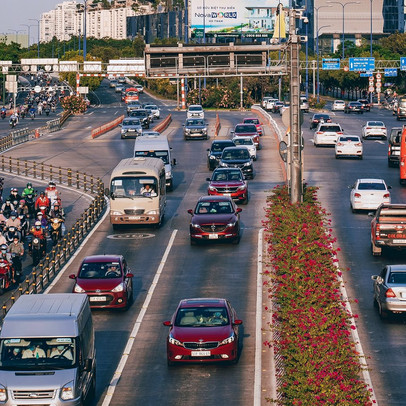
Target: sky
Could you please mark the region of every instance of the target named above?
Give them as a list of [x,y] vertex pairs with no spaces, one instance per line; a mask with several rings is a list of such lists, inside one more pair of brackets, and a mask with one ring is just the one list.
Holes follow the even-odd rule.
[[[54,9],[57,4],[63,3],[64,0],[0,0],[0,34],[15,34],[15,31],[10,30],[24,30],[24,32],[19,32],[19,35],[26,34],[28,28],[20,24],[33,25],[30,29],[31,44],[32,43],[36,42],[38,37],[37,26],[38,22],[29,20],[30,18],[39,20],[41,18],[41,14],[50,10]],[[81,2],[81,0],[76,0],[77,2]]]

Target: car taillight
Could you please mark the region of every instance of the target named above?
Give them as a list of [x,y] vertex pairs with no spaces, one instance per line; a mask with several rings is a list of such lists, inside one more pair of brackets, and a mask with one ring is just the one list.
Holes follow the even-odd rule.
[[366,130],[370,130],[372,128],[370,127],[366,127]]
[[358,142],[360,143],[356,143],[355,146],[360,146],[358,147],[362,146],[362,143]]
[[396,296],[396,295],[392,289],[390,288],[386,291],[385,296],[388,298],[395,298]]
[[319,130],[316,134],[320,135],[324,133],[325,132],[320,131]]
[[390,193],[385,193],[383,197],[385,198],[389,198],[390,197]]
[[355,193],[354,196],[356,198],[360,198],[361,196],[361,194],[359,193]]
[[343,134],[342,130],[341,132],[337,132],[338,135],[343,135]]
[[337,142],[336,145],[339,146],[343,146],[344,144],[340,142]]

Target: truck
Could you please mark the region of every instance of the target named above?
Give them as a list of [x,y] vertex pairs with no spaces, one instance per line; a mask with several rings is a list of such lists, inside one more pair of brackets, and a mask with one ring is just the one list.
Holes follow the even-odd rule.
[[401,141],[401,137],[403,129],[402,127],[393,127],[390,132],[390,134],[388,138],[388,167],[400,166],[399,165],[400,149]]
[[377,256],[382,255],[383,248],[391,247],[399,249],[406,249],[406,204],[381,204],[376,211],[372,220],[371,221],[371,245],[372,255]]

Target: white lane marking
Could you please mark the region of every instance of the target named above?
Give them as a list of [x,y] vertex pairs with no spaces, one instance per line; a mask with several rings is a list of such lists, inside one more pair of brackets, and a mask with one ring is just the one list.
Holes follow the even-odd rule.
[[257,260],[257,283],[256,290],[257,288],[256,297],[256,319],[255,356],[254,379],[254,406],[260,406],[262,396],[261,390],[262,362],[262,294],[263,288],[262,277],[263,267],[262,269],[263,243],[263,235],[264,229],[260,229],[258,235]]
[[82,249],[86,244],[93,234],[99,227],[103,222],[107,216],[110,212],[110,209],[108,200],[106,197],[107,203],[107,205],[105,213],[94,228],[91,231],[83,241],[81,245],[78,248],[69,260],[64,266],[52,282],[46,289],[43,294],[48,294],[49,292],[56,284],[62,276],[69,266],[78,255]]
[[133,345],[138,332],[151,300],[155,289],[161,275],[178,230],[173,230],[173,231],[167,247],[161,261],[150,287],[140,312],[134,325],[116,370],[110,382],[107,392],[103,401],[102,406],[108,406],[112,400],[116,388],[118,384],[127,361],[128,361],[131,351]]

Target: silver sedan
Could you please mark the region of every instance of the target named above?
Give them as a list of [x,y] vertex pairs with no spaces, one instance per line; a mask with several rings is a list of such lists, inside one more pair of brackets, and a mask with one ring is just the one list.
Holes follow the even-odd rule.
[[402,313],[406,312],[406,265],[386,265],[381,272],[380,275],[374,275],[372,276],[374,292],[374,303],[378,310],[381,317],[384,318],[390,313]]

